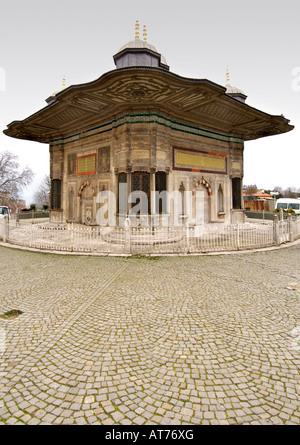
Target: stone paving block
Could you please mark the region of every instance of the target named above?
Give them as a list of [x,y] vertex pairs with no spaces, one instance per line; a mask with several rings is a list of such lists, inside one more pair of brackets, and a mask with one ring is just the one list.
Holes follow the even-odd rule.
[[74,424],[74,418],[64,418],[62,421],[62,425],[70,425]]
[[[0,423],[49,424],[164,424],[300,424],[299,379],[300,352],[293,348],[292,331],[299,316],[299,290],[287,291],[287,283],[300,281],[300,274],[295,268],[300,249],[299,245],[275,251],[223,256],[183,257],[165,257],[151,261],[147,258],[106,258],[50,255],[0,248],[0,259],[6,279],[4,285],[5,302],[0,299],[0,306],[20,306],[24,313],[7,326],[10,340],[4,358],[0,357],[1,390]],[[25,289],[34,282],[35,293],[26,294]],[[24,289],[17,286],[21,272]]]
[[28,421],[28,425],[36,425],[40,424],[40,420],[36,418],[34,418]]

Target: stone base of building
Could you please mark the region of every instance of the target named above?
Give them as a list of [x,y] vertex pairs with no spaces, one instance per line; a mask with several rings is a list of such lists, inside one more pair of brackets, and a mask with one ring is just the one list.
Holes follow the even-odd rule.
[[232,209],[231,212],[231,224],[241,224],[245,223],[245,210],[243,209]]
[[49,218],[49,222],[58,224],[62,224],[64,222],[63,217],[63,211],[61,210],[50,210]]

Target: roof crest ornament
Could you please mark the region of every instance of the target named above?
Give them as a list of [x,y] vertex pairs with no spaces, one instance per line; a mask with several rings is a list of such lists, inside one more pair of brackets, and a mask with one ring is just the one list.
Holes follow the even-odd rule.
[[144,25],[143,31],[144,41],[147,41],[147,35],[146,26]]
[[226,76],[226,84],[229,84],[229,70],[227,65]]
[[135,29],[135,38],[138,39],[139,39],[139,22],[140,21],[136,20]]

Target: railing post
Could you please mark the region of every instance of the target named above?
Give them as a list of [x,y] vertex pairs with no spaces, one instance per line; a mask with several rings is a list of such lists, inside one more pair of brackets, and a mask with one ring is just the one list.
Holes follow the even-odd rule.
[[127,217],[125,221],[125,247],[125,252],[130,253],[131,253],[131,223],[129,218]]
[[294,238],[299,238],[300,234],[300,215],[297,215],[294,221]]
[[274,244],[276,245],[280,245],[279,227],[279,220],[277,215],[274,216],[273,227],[273,236]]
[[279,210],[279,218],[282,222],[283,220],[283,210],[281,207]]
[[3,225],[3,242],[6,243],[8,238],[9,238],[9,225],[8,216],[6,215],[4,215],[3,222],[4,220]]
[[237,250],[241,249],[240,248],[239,232],[239,224],[237,224],[237,232],[236,230],[237,236],[237,244],[236,242],[237,246]]
[[74,232],[73,221],[71,224],[71,250],[73,253],[74,245]]
[[187,221],[186,220],[185,227],[185,231],[186,247],[186,253],[189,253],[190,249],[190,239],[189,226]]
[[33,241],[33,225],[31,225],[30,236],[30,247],[32,247]]
[[288,226],[289,238],[289,242],[293,242],[294,240],[294,223],[292,215],[290,215],[292,214],[288,215]]

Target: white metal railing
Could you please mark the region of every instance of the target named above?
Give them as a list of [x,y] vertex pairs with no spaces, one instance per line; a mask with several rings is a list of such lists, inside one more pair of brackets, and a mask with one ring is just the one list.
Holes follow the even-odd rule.
[[190,237],[190,246],[188,250],[197,252],[199,251],[203,252],[208,251],[223,251],[247,249],[270,246],[274,244],[273,226],[269,224],[256,226],[251,223],[247,225],[243,224],[231,225],[226,226],[221,230],[209,231],[203,234],[203,236],[197,237]]
[[278,244],[281,244],[290,241],[290,230],[289,232],[290,220],[285,219],[287,220],[280,220],[278,223],[278,229],[279,237]]
[[240,250],[267,247],[289,242],[300,237],[300,217],[286,220],[276,220],[272,223],[262,224],[249,223],[223,226],[216,229],[207,229],[203,232],[196,227],[189,227],[185,225],[177,227],[133,227],[129,224],[122,227],[95,227],[72,224],[55,226],[48,224],[28,224],[11,228],[8,236],[8,231],[4,229],[6,223],[0,219],[0,236],[4,239],[1,234],[5,234],[7,240],[12,243],[44,250],[112,254],[156,254],[171,253],[178,254]]
[[293,233],[294,239],[296,239],[300,237],[300,216],[298,217],[293,218]]
[[0,215],[0,239],[4,241],[5,242],[8,240],[9,236],[9,223],[8,216],[6,215]]

